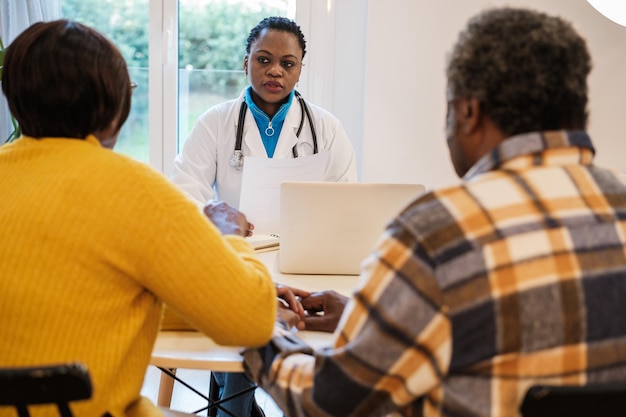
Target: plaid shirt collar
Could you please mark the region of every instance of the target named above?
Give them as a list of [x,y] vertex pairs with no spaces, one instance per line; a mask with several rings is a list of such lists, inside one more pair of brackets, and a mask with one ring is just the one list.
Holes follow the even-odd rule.
[[[504,140],[500,145],[477,161],[462,179],[469,180],[483,173],[497,169],[508,168],[518,168],[534,165],[546,165],[546,160],[541,155],[549,150],[569,148],[576,148],[571,150],[571,158],[568,158],[568,162],[590,164],[595,152],[591,139],[585,131],[568,131],[563,130],[559,131],[532,132],[513,136]],[[560,162],[565,161],[561,157]]]

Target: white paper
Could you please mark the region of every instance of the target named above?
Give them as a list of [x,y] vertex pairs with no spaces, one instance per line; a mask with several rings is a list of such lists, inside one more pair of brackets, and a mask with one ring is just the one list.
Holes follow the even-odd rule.
[[279,229],[280,209],[280,184],[285,181],[323,181],[323,177],[328,161],[328,152],[321,152],[315,155],[285,159],[250,157],[246,156],[244,160],[239,210],[247,216],[247,220],[255,225],[254,234],[278,233]]

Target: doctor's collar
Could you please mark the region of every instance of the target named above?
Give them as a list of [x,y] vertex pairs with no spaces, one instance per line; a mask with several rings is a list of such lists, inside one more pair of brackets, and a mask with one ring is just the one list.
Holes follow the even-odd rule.
[[[268,115],[258,106],[254,102],[251,95],[252,87],[250,84],[245,90],[244,96],[244,100],[248,107],[264,114],[271,120],[272,118]],[[287,97],[287,101],[284,102],[279,108],[275,114],[278,114],[284,108],[289,108],[292,103],[295,92],[295,90],[292,90]]]

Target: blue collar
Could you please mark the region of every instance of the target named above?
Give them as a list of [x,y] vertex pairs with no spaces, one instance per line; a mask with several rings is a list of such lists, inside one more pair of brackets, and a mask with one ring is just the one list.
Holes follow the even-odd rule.
[[273,157],[274,152],[288,111],[293,100],[294,90],[291,91],[286,102],[282,104],[276,113],[271,119],[267,114],[256,105],[252,99],[251,94],[252,86],[248,86],[245,91],[244,100],[251,111],[254,117],[268,157]]
[[293,100],[294,94],[295,94],[293,89],[288,96],[288,100],[283,104],[281,106],[274,116],[271,118],[262,110],[255,104],[251,96],[252,86],[248,86],[245,91],[244,100],[249,108],[256,114],[262,115],[269,121],[271,120],[273,124],[280,122],[284,122],[287,112],[290,107]]

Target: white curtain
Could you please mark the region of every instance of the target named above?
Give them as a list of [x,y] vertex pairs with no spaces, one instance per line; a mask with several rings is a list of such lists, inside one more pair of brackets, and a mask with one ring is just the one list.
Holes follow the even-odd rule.
[[[0,0],[0,36],[5,47],[9,45],[16,36],[33,23],[40,21],[48,21],[57,19],[61,17],[61,0]],[[3,94],[0,99],[0,145],[7,138],[12,130],[12,126],[7,104]]]

